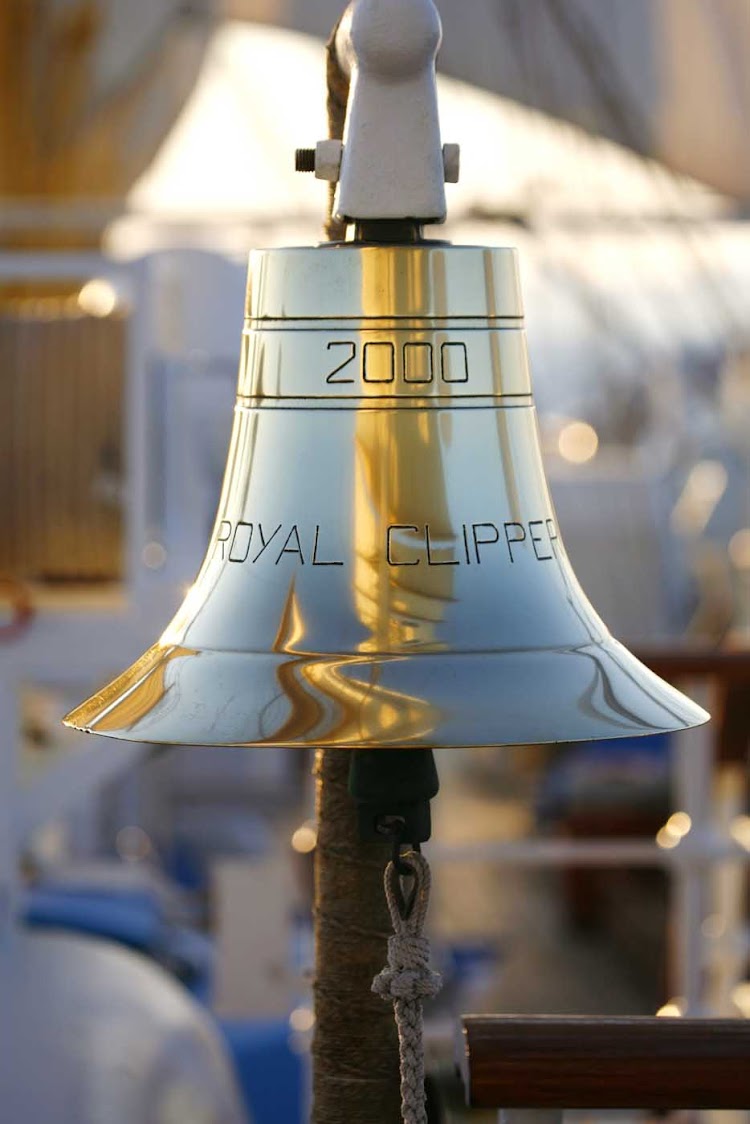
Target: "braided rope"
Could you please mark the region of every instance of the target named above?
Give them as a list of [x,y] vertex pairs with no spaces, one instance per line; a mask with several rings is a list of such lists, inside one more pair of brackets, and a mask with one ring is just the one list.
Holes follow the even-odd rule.
[[419,853],[410,852],[402,858],[402,864],[410,868],[408,880],[412,885],[405,900],[403,881],[393,861],[386,868],[384,880],[385,891],[395,933],[388,939],[388,965],[373,979],[372,990],[383,999],[392,1001],[399,1035],[402,1111],[404,1124],[427,1124],[424,1082],[425,1076],[423,1035],[422,999],[436,996],[441,986],[441,976],[429,968],[430,942],[422,934],[428,906],[431,878],[430,868],[425,858]]

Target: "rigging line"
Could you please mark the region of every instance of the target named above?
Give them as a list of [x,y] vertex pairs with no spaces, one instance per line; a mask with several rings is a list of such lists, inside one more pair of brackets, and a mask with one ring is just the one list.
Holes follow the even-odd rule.
[[[580,66],[609,114],[611,120],[627,145],[645,158],[655,159],[648,146],[649,131],[647,122],[627,88],[616,57],[595,29],[593,21],[586,16],[581,7],[573,4],[572,0],[546,0],[547,10],[571,48]],[[732,342],[747,333],[742,319],[727,298],[713,270],[697,245],[689,223],[683,221],[679,212],[676,217],[676,226],[682,235],[686,246],[704,279],[707,291]],[[654,185],[658,187],[659,179],[658,174],[662,169],[647,165]],[[674,183],[679,185],[679,177],[665,169]]]
[[[710,225],[706,220],[697,224],[679,211],[675,215],[674,227],[681,237],[697,268],[698,273],[704,282],[707,295],[713,302],[719,319],[728,335],[730,347],[737,346],[740,341],[747,341],[750,331],[745,318],[729,297],[716,272],[713,262],[707,259],[704,248],[699,239],[699,230],[709,238],[716,237],[715,225],[718,221],[715,217]],[[680,176],[662,165],[648,165],[655,189],[664,197],[667,192],[666,177],[672,186],[680,187]]]
[[[195,35],[194,45],[203,57],[196,67],[196,77],[205,54],[205,49],[216,22],[209,9],[199,4],[184,3],[167,12],[149,39],[134,58],[127,72],[114,79],[106,90],[98,92],[84,110],[77,112],[62,136],[57,136],[54,131],[45,141],[49,151],[54,155],[63,150],[64,145],[76,142],[90,130],[109,112],[122,106],[157,69],[171,37]],[[91,65],[91,50],[82,65]],[[186,62],[182,59],[183,81]]]
[[[548,232],[543,238],[552,255],[554,264],[559,273],[565,275],[572,286],[595,331],[604,339],[616,339],[630,353],[636,355],[641,362],[650,363],[661,348],[651,345],[647,346],[642,343],[643,334],[633,316],[628,316],[624,301],[611,299],[603,294],[591,276],[586,273],[583,263],[568,252],[569,242],[563,247],[549,239]],[[669,349],[662,346],[665,354],[669,354]]]
[[530,37],[529,33],[533,34],[535,24],[524,18],[529,9],[523,7],[524,0],[500,0],[499,6],[495,10],[501,26],[515,46],[515,56],[521,78],[529,91],[533,89],[535,76],[532,67],[532,55]]
[[607,47],[606,42],[597,33],[592,22],[582,10],[568,0],[546,0],[547,10],[570,47],[583,72],[608,113],[611,121],[627,146],[644,155],[650,155],[648,148],[648,122],[636,104],[624,81],[617,59]]

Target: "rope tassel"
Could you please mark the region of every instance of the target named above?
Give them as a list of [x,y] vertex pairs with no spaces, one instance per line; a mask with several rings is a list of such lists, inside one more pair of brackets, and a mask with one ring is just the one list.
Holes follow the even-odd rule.
[[429,968],[430,942],[422,934],[429,902],[431,875],[428,863],[420,853],[410,852],[387,866],[384,879],[385,891],[395,933],[388,940],[388,965],[373,979],[372,990],[383,999],[392,1001],[399,1035],[402,1113],[404,1124],[427,1124],[424,1083],[425,1075],[423,1037],[422,1000],[437,995],[441,986],[441,976]]

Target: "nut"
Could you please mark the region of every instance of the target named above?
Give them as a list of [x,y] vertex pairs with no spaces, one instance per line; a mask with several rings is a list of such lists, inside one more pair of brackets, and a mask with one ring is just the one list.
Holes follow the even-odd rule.
[[459,180],[460,168],[460,145],[453,143],[448,143],[443,145],[442,150],[445,182],[450,183],[457,183]]
[[339,140],[329,139],[317,142],[315,153],[315,174],[316,178],[335,183],[338,182],[343,151],[343,143]]

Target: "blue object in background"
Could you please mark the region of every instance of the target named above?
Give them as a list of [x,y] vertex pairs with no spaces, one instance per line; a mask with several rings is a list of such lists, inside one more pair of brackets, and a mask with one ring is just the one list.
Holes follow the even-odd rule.
[[46,883],[29,891],[24,898],[21,915],[28,928],[63,930],[103,938],[137,951],[162,964],[202,1003],[209,1004],[211,996],[215,955],[213,941],[206,935],[192,928],[170,922],[158,897],[146,890],[117,888],[109,893],[101,886],[89,889],[63,884]]
[[306,1078],[304,1056],[294,1049],[292,1032],[288,1020],[219,1020],[219,1027],[223,1034],[234,1062],[236,1075],[244,1100],[254,1124],[301,1124],[304,1119]]
[[[49,882],[26,893],[21,914],[28,928],[61,930],[103,938],[141,953],[169,970],[199,1002],[210,1008],[215,946],[211,938],[194,929],[170,922],[159,896],[143,889],[117,887],[110,892],[103,886],[92,887]],[[253,1124],[301,1124],[306,1115],[306,1070],[304,1058],[295,1048],[294,1037],[287,1018],[271,1020],[216,1020],[232,1060],[243,1100]]]
[[465,939],[458,943],[451,944],[446,951],[446,975],[460,989],[483,987],[492,977],[501,961],[501,954],[497,940]]
[[129,894],[106,895],[99,890],[90,892],[49,885],[29,891],[24,900],[22,914],[27,925],[36,928],[58,928],[109,939],[135,950],[155,954],[165,941],[166,935],[164,920],[156,900],[147,893],[137,892]]
[[558,757],[545,772],[536,800],[537,817],[540,822],[556,821],[584,809],[604,810],[627,806],[635,808],[659,805],[668,800],[670,767],[670,735],[656,734],[651,736],[572,744],[558,751]]

